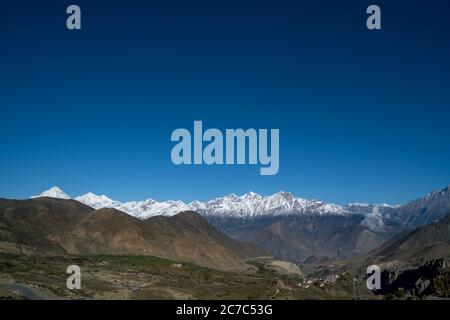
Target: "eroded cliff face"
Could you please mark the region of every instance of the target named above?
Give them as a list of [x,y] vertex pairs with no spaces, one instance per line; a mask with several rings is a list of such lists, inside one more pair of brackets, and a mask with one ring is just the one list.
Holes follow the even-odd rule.
[[432,259],[417,267],[398,267],[384,270],[381,275],[381,288],[377,293],[386,295],[387,294],[407,294],[419,297],[429,296],[450,297],[450,258],[442,258],[440,259]]

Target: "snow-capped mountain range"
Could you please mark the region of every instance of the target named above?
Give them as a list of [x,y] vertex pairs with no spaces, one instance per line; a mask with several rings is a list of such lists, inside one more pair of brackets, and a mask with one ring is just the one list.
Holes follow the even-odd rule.
[[[354,211],[348,209],[351,207],[358,207],[376,206],[367,204],[352,204],[346,207],[316,200],[310,200],[296,197],[292,194],[287,192],[279,192],[272,195],[262,196],[253,192],[250,192],[242,196],[232,194],[206,202],[196,201],[189,203],[171,200],[163,202],[159,202],[153,199],[127,202],[122,203],[111,199],[104,195],[97,195],[90,192],[73,199],[96,209],[105,208],[114,208],[143,220],[159,215],[172,216],[180,212],[189,210],[196,211],[205,216],[234,217],[232,218],[251,219],[264,216],[298,215],[305,214],[330,215],[351,215]],[[58,187],[54,187],[31,198],[42,197],[48,197],[66,199],[72,199]],[[383,203],[382,207],[396,207],[384,204]]]

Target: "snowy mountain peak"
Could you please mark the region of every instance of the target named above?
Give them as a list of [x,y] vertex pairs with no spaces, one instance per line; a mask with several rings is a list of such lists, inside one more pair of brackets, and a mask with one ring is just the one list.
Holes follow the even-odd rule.
[[294,199],[295,199],[295,197],[292,193],[283,191],[280,191],[271,196],[274,197],[279,197],[279,198],[291,201]]
[[117,209],[124,212],[129,214],[139,219],[144,220],[154,216],[162,215],[165,216],[171,216],[175,215],[180,212],[193,210],[191,205],[187,205],[181,201],[175,201],[171,200],[164,202],[158,202],[152,199],[142,201],[135,201],[122,203],[115,207]]
[[67,194],[58,187],[55,186],[43,192],[36,196],[32,196],[31,198],[48,197],[52,198],[65,199],[71,199]]
[[258,194],[254,192],[251,191],[246,194],[245,194],[240,198],[245,199],[260,199],[262,198],[261,195]]
[[104,195],[99,196],[91,192],[89,192],[81,196],[76,197],[75,200],[76,200],[91,207],[96,209],[105,208],[115,208],[120,205],[120,202],[116,201],[113,200]]
[[238,200],[242,199],[245,195],[241,196],[239,196],[233,193],[230,194],[225,196],[221,198],[217,198],[213,200],[210,201],[212,201],[220,199],[227,199]]

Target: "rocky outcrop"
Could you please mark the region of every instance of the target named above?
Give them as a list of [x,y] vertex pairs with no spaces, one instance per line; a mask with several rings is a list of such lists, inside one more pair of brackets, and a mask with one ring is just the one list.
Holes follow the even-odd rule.
[[384,270],[381,275],[381,289],[376,293],[381,294],[394,294],[400,291],[403,291],[408,294],[419,297],[429,296],[450,297],[450,259],[443,259],[434,259],[429,261],[418,267],[391,269]]

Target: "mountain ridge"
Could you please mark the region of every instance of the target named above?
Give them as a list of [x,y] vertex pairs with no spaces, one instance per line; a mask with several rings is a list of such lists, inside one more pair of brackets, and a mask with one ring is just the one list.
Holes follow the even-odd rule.
[[[430,192],[425,196],[401,205],[358,203],[351,203],[345,206],[314,200],[296,197],[291,193],[281,191],[271,195],[265,196],[252,192],[239,196],[232,194],[204,202],[196,200],[188,203],[178,200],[171,200],[159,202],[151,198],[139,201],[120,202],[109,198],[105,195],[100,196],[90,192],[73,199],[97,209],[102,208],[115,208],[141,220],[160,215],[171,216],[184,211],[195,211],[207,218],[235,218],[245,220],[251,220],[266,217],[280,217],[287,216],[316,215],[320,216],[339,215],[344,216],[359,215],[367,217],[363,224],[373,231],[384,226],[386,219],[397,223],[408,229],[412,229],[437,221],[443,217],[450,208],[450,185],[442,189]],[[43,197],[50,197],[68,199],[68,195],[58,187],[54,187],[30,198]]]
[[278,192],[272,195],[264,196],[251,192],[241,196],[232,194],[206,202],[194,201],[188,204],[181,201],[173,201],[159,202],[152,199],[122,203],[112,200],[105,196],[99,196],[89,193],[74,199],[96,208],[104,207],[112,207],[140,220],[146,220],[160,216],[170,217],[184,211],[194,211],[198,213],[217,229],[233,239],[255,244],[279,259],[300,263],[312,255],[333,258],[342,258],[366,254],[388,240],[402,232],[435,222],[450,210],[450,194],[447,187],[401,206],[381,204],[355,203],[344,206],[325,203],[321,201],[298,198],[287,192]]
[[48,197],[40,197],[26,200],[14,200],[0,199],[0,252],[20,254],[55,255],[134,255],[155,256],[175,261],[191,262],[201,266],[223,270],[244,270],[248,269],[245,259],[267,254],[263,250],[243,244],[229,238],[208,223],[197,213],[188,212],[170,217],[154,217],[143,221],[113,208],[104,208],[96,210],[73,199],[56,199]]
[[[115,208],[142,220],[159,215],[171,216],[184,211],[195,211],[200,213],[204,216],[213,216],[232,217],[244,219],[254,219],[259,217],[268,216],[300,215],[305,214],[332,215],[342,215],[347,216],[353,213],[349,208],[359,207],[366,211],[370,208],[377,206],[384,208],[396,208],[396,205],[380,204],[382,205],[359,203],[350,204],[344,207],[336,204],[324,202],[319,200],[299,198],[288,192],[280,191],[274,194],[266,196],[262,196],[254,192],[250,192],[241,196],[231,194],[208,201],[201,201],[195,200],[189,203],[185,203],[179,200],[171,200],[160,202],[150,198],[145,200],[124,202],[121,202],[111,199],[105,195],[97,195],[91,192],[75,197],[74,200],[78,201],[90,206],[95,209],[104,208]],[[43,192],[39,195],[31,198],[45,196],[58,198],[59,194],[69,197],[58,187],[54,187],[49,190]],[[61,192],[54,192],[54,188],[60,191]]]

